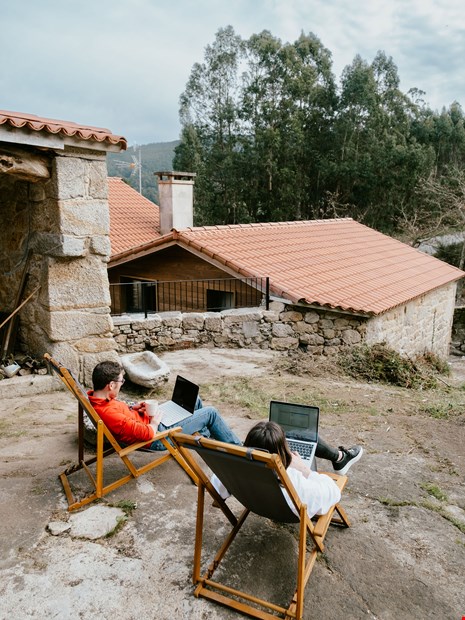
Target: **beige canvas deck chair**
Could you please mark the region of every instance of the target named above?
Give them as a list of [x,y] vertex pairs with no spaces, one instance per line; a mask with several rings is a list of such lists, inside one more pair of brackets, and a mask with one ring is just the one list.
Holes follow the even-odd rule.
[[[140,442],[126,446],[120,445],[90,403],[85,390],[68,369],[60,364],[47,353],[43,356],[51,368],[78,401],[78,462],[68,467],[60,476],[61,481],[67,498],[69,511],[75,510],[100,498],[133,479],[142,475],[173,457],[196,484],[197,480],[196,475],[180,455],[179,451],[167,438],[170,431],[158,432],[152,441],[160,440],[168,451],[146,451],[151,457],[150,462],[138,467],[129,459],[137,450],[143,450],[147,442]],[[108,484],[104,483],[104,458],[115,453],[123,462],[129,473]],[[94,490],[89,494],[79,500],[75,498],[70,485],[69,475],[82,469],[86,471]],[[96,428],[96,455],[88,459],[84,459],[84,418],[85,412]],[[95,475],[89,467],[95,463]]]
[[[324,515],[310,519],[305,506],[300,500],[278,455],[236,446],[201,437],[195,437],[177,432],[171,434],[173,441],[199,477],[195,548],[194,553],[193,580],[195,587],[194,596],[201,596],[230,607],[240,612],[260,619],[283,618],[301,619],[303,614],[304,592],[318,553],[324,550],[324,540],[330,523],[348,528],[349,521],[343,508],[338,504],[334,506]],[[280,606],[214,580],[213,575],[250,512],[275,521],[299,524],[299,534],[297,572],[297,584],[294,595],[288,607]],[[204,526],[205,489],[212,496],[230,522],[232,527],[205,573],[201,575],[202,538]],[[237,519],[233,513],[215,490],[203,468],[204,463],[217,475],[229,491],[245,508]],[[342,492],[348,477],[329,473]],[[298,516],[290,508],[283,494],[285,488]]]

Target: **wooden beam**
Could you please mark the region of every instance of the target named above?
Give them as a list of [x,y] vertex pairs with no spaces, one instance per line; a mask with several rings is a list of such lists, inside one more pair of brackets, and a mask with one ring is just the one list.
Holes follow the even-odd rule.
[[31,182],[36,182],[50,178],[50,163],[47,157],[28,151],[2,145],[0,147],[0,175],[2,173],[11,175],[18,179],[25,180]]
[[19,311],[35,294],[41,287],[40,285],[16,308],[0,325],[0,329],[12,318],[16,315]]

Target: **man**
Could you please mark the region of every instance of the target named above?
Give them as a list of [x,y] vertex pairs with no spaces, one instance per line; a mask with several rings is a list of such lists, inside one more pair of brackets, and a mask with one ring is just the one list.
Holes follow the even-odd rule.
[[[155,434],[168,428],[161,424],[161,411],[150,417],[146,411],[144,402],[138,403],[130,407],[124,402],[117,400],[121,387],[125,382],[123,369],[118,362],[106,361],[97,364],[93,371],[92,380],[94,390],[88,392],[89,400],[102,419],[105,424],[118,441],[127,445],[141,441],[147,441],[149,450],[165,450],[160,441],[153,441]],[[195,411],[183,421],[173,426],[180,427],[185,434],[192,434],[199,432],[217,440],[238,445],[242,445],[240,440],[229,427],[215,408],[211,407],[203,407],[202,402],[198,399]]]

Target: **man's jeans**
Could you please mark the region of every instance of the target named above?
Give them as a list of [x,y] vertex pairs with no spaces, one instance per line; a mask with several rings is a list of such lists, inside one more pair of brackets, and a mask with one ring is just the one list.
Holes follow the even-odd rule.
[[[198,398],[195,408],[194,413],[180,423],[167,427],[162,424],[158,426],[160,432],[170,428],[181,426],[183,433],[189,434],[193,434],[197,432],[206,437],[210,437],[219,441],[238,445],[242,445],[242,443],[233,431],[229,427],[215,408],[210,406],[204,407],[200,398]],[[161,441],[157,440],[151,443],[149,450],[166,450]]]

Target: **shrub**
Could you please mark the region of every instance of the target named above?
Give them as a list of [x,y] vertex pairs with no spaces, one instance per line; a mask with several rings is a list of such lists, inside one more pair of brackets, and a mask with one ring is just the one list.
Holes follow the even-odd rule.
[[339,356],[339,364],[347,374],[358,379],[363,379],[370,382],[382,382],[403,387],[428,389],[437,387],[436,375],[446,368],[434,354],[426,354],[415,359],[401,356],[398,352],[390,348],[385,343],[381,343],[370,346],[364,345],[350,349]]
[[448,244],[439,243],[438,247],[435,253],[435,257],[447,263],[459,268],[462,251],[463,242],[456,242],[458,243]]

